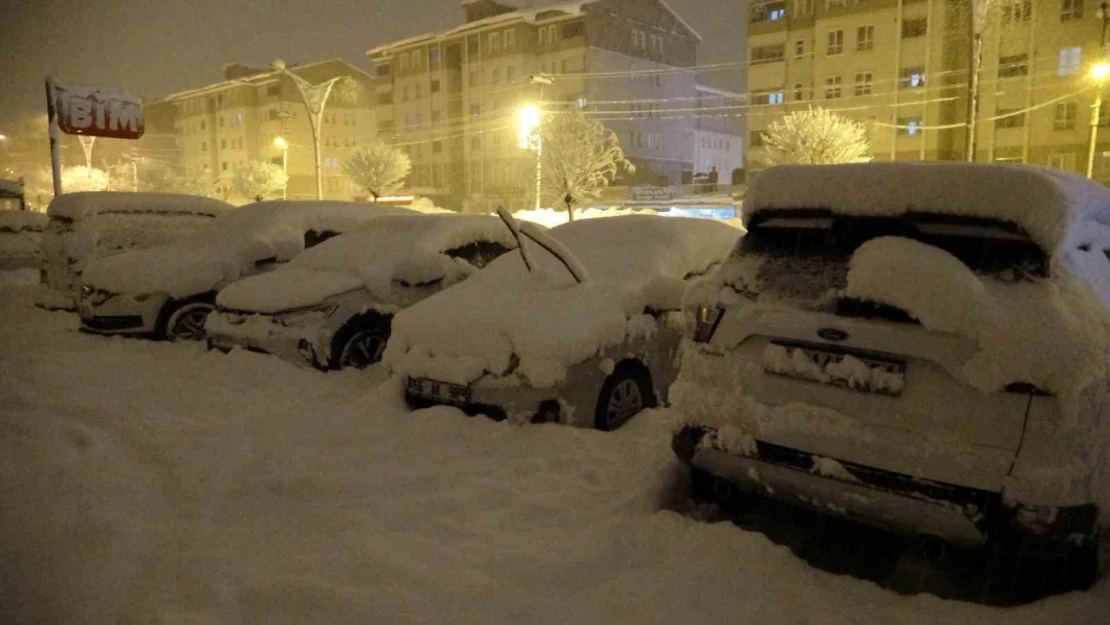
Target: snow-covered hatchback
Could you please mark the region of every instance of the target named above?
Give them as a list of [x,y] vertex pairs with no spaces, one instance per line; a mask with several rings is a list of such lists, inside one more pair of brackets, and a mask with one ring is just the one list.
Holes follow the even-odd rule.
[[692,291],[684,305],[694,330],[671,399],[686,421],[672,440],[676,454],[693,467],[694,495],[726,501],[758,494],[925,539],[929,546],[993,547],[998,558],[1015,558],[997,570],[1030,572],[1072,587],[1090,584],[1098,570],[1100,535],[1110,497],[1107,470],[1110,411],[1107,392],[1108,314],[1110,275],[1110,189],[1072,175],[1032,167],[930,163],[835,165],[770,168],[755,181],[745,206],[746,235],[727,262]]

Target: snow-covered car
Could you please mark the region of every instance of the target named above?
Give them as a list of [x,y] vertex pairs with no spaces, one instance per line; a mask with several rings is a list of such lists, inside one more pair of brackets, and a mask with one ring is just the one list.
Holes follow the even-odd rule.
[[695,495],[729,502],[758,494],[918,538],[930,549],[985,547],[1008,560],[997,571],[1037,571],[1075,587],[1090,584],[1107,549],[1106,515],[1110,501],[1110,409],[1107,368],[1110,351],[1110,189],[1064,172],[1023,166],[923,163],[885,163],[829,166],[787,166],[765,170],[751,188],[745,207],[746,235],[728,260],[689,293],[685,306],[693,333],[672,396],[675,407],[688,420],[672,440],[675,453],[692,467]]
[[179,240],[207,226],[216,217],[234,209],[231,205],[214,199],[197,196],[174,194],[110,192],[79,192],[60,195],[51,202],[47,211],[49,220],[42,237],[43,261],[41,275],[42,287],[34,299],[37,306],[53,309],[73,309],[79,292],[81,275],[86,266],[99,259],[132,250],[149,248]]
[[464,283],[400,312],[394,319],[392,338],[384,359],[394,372],[404,377],[406,398],[413,407],[441,404],[457,406],[470,413],[515,421],[547,421],[611,431],[643,409],[666,399],[666,391],[676,375],[676,356],[682,333],[681,300],[690,282],[725,258],[741,232],[735,228],[708,220],[651,216],[624,216],[571,222],[544,233],[534,224],[520,222],[524,253],[507,254]]
[[411,213],[406,209],[348,202],[314,201],[267,201],[244,206],[211,221],[206,228],[178,242],[112,256],[91,264],[85,269],[78,304],[82,330],[102,334],[149,334],[156,338],[203,340],[205,319],[214,306],[216,293],[226,285],[241,278],[272,269],[291,260],[306,249],[336,235],[356,228],[384,215]]
[[217,310],[209,315],[206,326],[208,345],[225,350],[236,346],[277,355],[298,364],[308,364],[321,369],[362,368],[378,362],[390,336],[391,319],[399,311],[461,281],[517,245],[513,235],[496,216],[431,214],[386,216],[307,251],[282,268],[232,283],[217,295]]
[[39,268],[42,262],[41,245],[41,237],[49,218],[45,213],[15,210],[0,210],[0,270],[11,270],[23,268]]

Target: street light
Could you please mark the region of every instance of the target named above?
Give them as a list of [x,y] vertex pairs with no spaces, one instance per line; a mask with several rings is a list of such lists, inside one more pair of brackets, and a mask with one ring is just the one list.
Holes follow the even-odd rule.
[[271,64],[272,69],[289,77],[297,87],[299,91],[308,114],[313,140],[317,193],[317,200],[323,200],[323,192],[320,149],[320,126],[322,122],[324,108],[328,97],[336,83],[347,78],[343,76],[336,77],[315,85],[310,83],[289,70],[283,61],[276,59]]
[[541,206],[542,164],[542,138],[537,131],[542,121],[542,112],[537,106],[529,105],[521,109],[518,115],[519,146],[524,149],[536,149],[536,160],[535,209],[539,210]]
[[1090,125],[1090,140],[1086,173],[1087,178],[1092,178],[1094,161],[1102,102],[1102,91],[1108,78],[1110,78],[1110,63],[1103,61],[1092,66],[1088,73],[1088,78],[1096,83],[1096,89],[1095,100],[1092,106]]
[[288,171],[287,167],[288,147],[288,143],[284,138],[279,136],[274,139],[274,145],[282,150],[283,174],[285,177],[285,182],[283,188],[283,200],[287,200],[288,182]]

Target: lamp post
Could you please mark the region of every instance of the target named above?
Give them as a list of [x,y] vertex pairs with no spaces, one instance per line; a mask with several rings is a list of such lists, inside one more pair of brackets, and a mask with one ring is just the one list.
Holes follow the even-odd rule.
[[1104,61],[1094,64],[1088,74],[1088,78],[1095,82],[1096,88],[1095,100],[1091,110],[1089,148],[1086,171],[1086,175],[1089,179],[1093,177],[1094,158],[1097,144],[1097,136],[1102,103],[1102,91],[1107,80],[1110,76],[1110,63]]
[[271,65],[274,70],[282,73],[292,79],[299,91],[308,114],[313,139],[315,171],[318,201],[323,199],[323,189],[321,167],[320,142],[320,128],[327,99],[335,84],[345,78],[341,76],[330,79],[318,84],[314,85],[290,71],[282,60],[274,60]]
[[521,109],[518,115],[519,144],[522,149],[534,149],[536,153],[535,206],[536,211],[541,208],[542,173],[542,137],[537,130],[542,120],[542,112],[538,107],[529,105]]
[[288,151],[288,143],[284,138],[279,136],[274,139],[274,145],[282,150],[282,169],[285,180],[283,188],[283,200],[287,200],[288,193],[288,184],[289,184],[287,163]]

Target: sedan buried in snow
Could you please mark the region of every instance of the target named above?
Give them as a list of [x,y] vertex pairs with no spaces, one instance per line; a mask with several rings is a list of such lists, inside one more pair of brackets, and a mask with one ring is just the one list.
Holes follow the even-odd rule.
[[292,361],[324,369],[363,368],[379,361],[390,335],[391,320],[395,313],[467,278],[517,245],[511,233],[499,219],[493,216],[439,214],[386,216],[314,248],[278,270],[232,283],[217,296],[217,310],[209,316],[206,326],[209,344],[222,350],[237,346],[277,355]]
[[627,216],[571,222],[544,233],[524,222],[521,253],[506,255],[465,283],[397,314],[385,360],[394,370],[404,373],[407,399],[412,406],[452,405],[497,419],[551,421],[611,431],[640,411],[661,401],[676,373],[676,354],[682,333],[679,303],[691,279],[702,274],[723,259],[741,232],[734,227],[706,220],[649,216]]
[[85,271],[78,301],[82,330],[102,334],[148,334],[158,338],[200,340],[204,335],[204,320],[213,308],[216,293],[228,283],[245,276],[267,271],[292,259],[305,250],[329,238],[387,214],[411,213],[406,209],[345,202],[315,201],[271,201],[253,204],[237,209],[212,221],[207,228],[177,243],[116,255],[91,264]]

